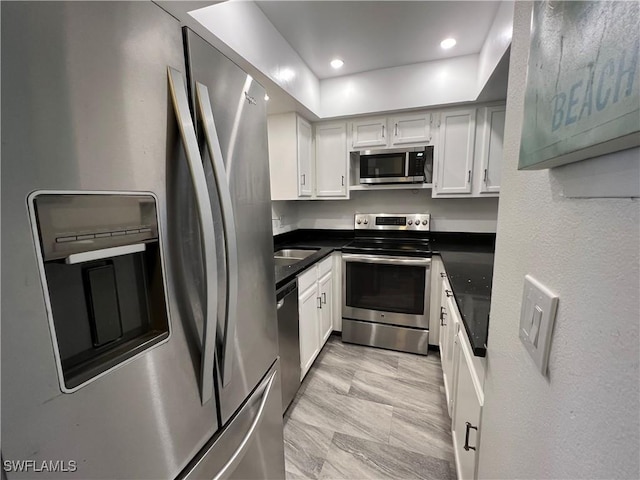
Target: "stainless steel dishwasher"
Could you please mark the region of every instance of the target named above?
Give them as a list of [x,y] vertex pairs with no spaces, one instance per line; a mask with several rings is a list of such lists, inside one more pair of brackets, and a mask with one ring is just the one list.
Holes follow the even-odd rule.
[[297,280],[294,279],[276,292],[277,302],[279,345],[279,351],[281,367],[282,397],[283,414],[291,403],[301,383],[300,378],[301,374],[300,361],[299,332],[298,293]]

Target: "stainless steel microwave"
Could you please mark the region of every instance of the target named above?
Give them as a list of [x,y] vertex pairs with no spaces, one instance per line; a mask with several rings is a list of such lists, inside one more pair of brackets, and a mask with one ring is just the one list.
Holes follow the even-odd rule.
[[393,150],[373,150],[361,151],[359,155],[360,173],[360,184],[417,183],[431,183],[433,167],[433,146],[425,146]]

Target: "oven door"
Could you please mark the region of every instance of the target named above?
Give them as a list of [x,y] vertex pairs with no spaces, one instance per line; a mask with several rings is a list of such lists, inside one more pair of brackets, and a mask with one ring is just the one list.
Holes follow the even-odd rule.
[[343,316],[347,318],[424,329],[429,329],[429,310],[431,258],[399,257],[376,255],[343,254]]

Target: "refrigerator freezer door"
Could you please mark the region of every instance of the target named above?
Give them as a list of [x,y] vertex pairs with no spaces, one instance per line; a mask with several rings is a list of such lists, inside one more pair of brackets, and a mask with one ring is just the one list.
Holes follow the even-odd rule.
[[[183,281],[174,251],[176,242],[200,242],[185,232],[169,233],[166,210],[175,208],[166,197],[187,167],[169,95],[167,65],[185,72],[182,35],[178,22],[151,2],[1,2],[2,107],[2,395],[2,460],[76,460],[77,471],[46,474],[47,478],[175,478],[218,429],[215,397],[203,407],[199,393],[201,338],[195,333],[191,299],[175,293]],[[171,330],[168,340],[72,393],[62,393],[58,381],[52,341],[27,205],[27,195],[38,188],[56,191],[149,192],[156,194]]]
[[[198,138],[208,176],[211,193],[228,187],[234,212],[235,244],[224,215],[228,215],[220,193],[212,198],[216,231],[225,233],[217,236],[219,300],[218,317],[218,365],[231,365],[231,370],[223,373],[224,384],[218,377],[221,419],[224,425],[257,385],[278,354],[275,291],[272,254],[273,249],[269,179],[265,90],[236,65],[192,31],[185,29],[185,37],[192,106],[192,111],[197,113],[196,82],[206,86],[223,162],[212,162],[201,119],[197,119]],[[214,172],[214,163],[224,163],[225,172]],[[237,285],[237,296],[227,290],[228,285]],[[228,254],[235,247],[237,254],[237,264]],[[216,185],[216,179],[226,179],[227,185]]]
[[224,429],[215,438],[211,440],[179,477],[180,480],[210,479],[239,479],[244,480],[285,479],[284,452],[280,395],[280,380],[279,361],[277,361],[267,373],[262,381],[241,409]]

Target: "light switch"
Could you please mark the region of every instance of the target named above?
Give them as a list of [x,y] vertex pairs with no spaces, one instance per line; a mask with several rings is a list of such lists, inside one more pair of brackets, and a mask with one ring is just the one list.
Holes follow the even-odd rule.
[[558,297],[553,292],[529,275],[525,275],[525,279],[520,322],[519,336],[523,344],[533,359],[541,374],[546,375],[547,371],[552,332],[557,309]]
[[537,304],[533,311],[532,321],[532,325],[529,334],[529,339],[533,345],[533,346],[537,348],[539,335],[538,336],[541,321],[542,317],[542,310]]

